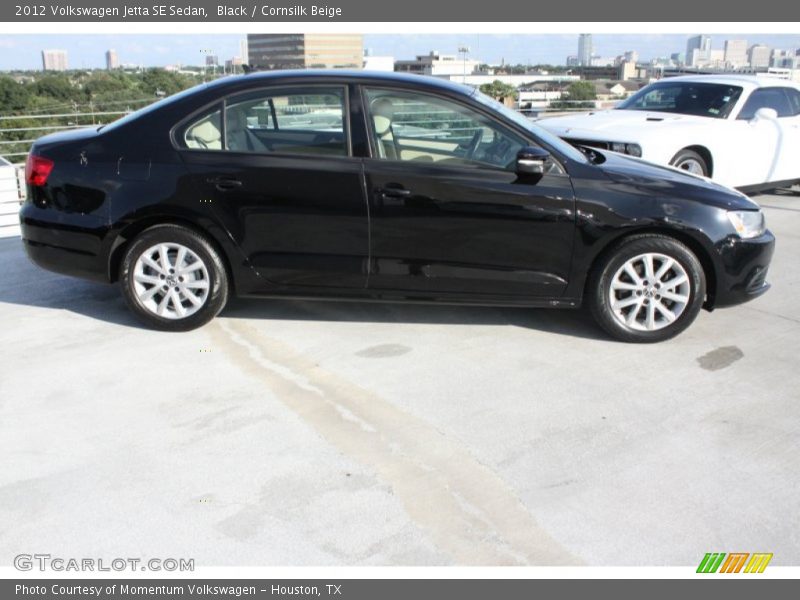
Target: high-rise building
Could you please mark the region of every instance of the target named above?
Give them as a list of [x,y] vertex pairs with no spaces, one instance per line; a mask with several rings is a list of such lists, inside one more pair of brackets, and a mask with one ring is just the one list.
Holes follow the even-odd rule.
[[295,68],[361,68],[363,60],[363,36],[358,34],[307,33],[309,34],[247,34],[248,65],[265,70]]
[[229,59],[227,59],[224,66],[225,72],[231,74],[241,72],[241,68],[240,68],[243,63],[241,57],[236,56]]
[[50,50],[42,50],[42,58],[43,70],[48,71],[64,71],[68,69],[67,50],[48,49]]
[[205,57],[205,66],[218,66],[219,64],[219,60],[217,55],[211,54],[206,54]]
[[749,65],[747,47],[747,41],[739,39],[740,40],[726,40],[724,47],[724,62],[730,67],[741,67]]
[[751,68],[756,69],[766,69],[770,67],[771,49],[769,46],[758,44],[754,44],[748,51],[748,58]]
[[591,64],[593,53],[593,49],[592,34],[580,34],[578,41],[578,54],[577,52],[578,64],[581,66],[590,66]]
[[117,52],[113,49],[110,49],[105,52],[106,68],[108,70],[113,70],[119,68],[119,60]]
[[248,50],[247,37],[240,39],[239,44],[239,56],[241,60],[241,64],[246,64],[248,61]]
[[687,66],[696,66],[700,63],[709,61],[711,49],[711,37],[704,35],[698,35],[688,39],[687,44],[685,60]]
[[628,62],[637,63],[639,60],[639,53],[635,50],[629,50],[624,53],[624,62]]

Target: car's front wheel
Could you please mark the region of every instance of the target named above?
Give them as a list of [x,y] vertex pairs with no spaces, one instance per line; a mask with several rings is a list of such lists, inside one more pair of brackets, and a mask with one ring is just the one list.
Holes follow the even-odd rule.
[[695,151],[688,149],[683,149],[677,153],[670,163],[673,166],[679,169],[687,171],[694,174],[708,177],[710,174],[709,166],[705,158]]
[[641,235],[625,239],[609,251],[591,274],[587,289],[587,300],[593,315],[598,323],[615,338],[628,342],[656,342],[668,339],[680,333],[693,322],[702,307],[706,291],[706,281],[702,266],[693,252],[681,242],[663,235]]
[[211,242],[203,236],[189,229],[174,225],[159,225],[144,231],[130,244],[121,262],[120,279],[123,295],[132,312],[145,324],[154,328],[170,331],[185,331],[199,327],[211,320],[221,311],[227,301],[228,289],[227,274],[221,259]]

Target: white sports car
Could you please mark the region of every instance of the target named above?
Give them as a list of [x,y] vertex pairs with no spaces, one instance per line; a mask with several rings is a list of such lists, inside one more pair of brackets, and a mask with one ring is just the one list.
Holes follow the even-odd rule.
[[648,85],[613,109],[596,111],[584,114],[542,119],[537,124],[578,146],[587,146],[629,154],[656,163],[669,165],[708,177],[728,186],[752,190],[773,188],[800,182],[800,86],[787,81],[767,77],[732,75],[713,76],[684,76],[667,79]]

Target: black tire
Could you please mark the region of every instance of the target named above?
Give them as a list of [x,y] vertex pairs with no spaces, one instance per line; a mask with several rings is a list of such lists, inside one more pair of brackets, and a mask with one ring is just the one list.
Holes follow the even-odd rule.
[[[603,255],[590,275],[586,291],[586,301],[597,323],[614,338],[627,342],[648,343],[659,342],[674,337],[684,330],[694,321],[701,309],[706,295],[706,278],[701,264],[693,252],[681,242],[665,235],[643,234],[623,239]],[[678,272],[682,268],[688,281],[688,301],[678,304],[659,295],[654,282],[648,282],[643,270],[638,272],[642,280],[642,288],[625,274],[621,276],[630,279],[630,285],[638,288],[634,291],[619,290],[612,293],[611,284],[628,262],[648,254],[666,257],[678,263],[666,272],[666,283],[659,281],[659,287],[678,280]],[[660,327],[652,330],[642,330],[647,324],[648,311],[651,304],[656,318],[654,322]],[[679,313],[672,323],[660,312],[656,310],[656,302],[671,313]],[[630,308],[614,310],[612,302],[624,303],[629,300],[634,303]],[[635,309],[641,311],[634,315],[633,327],[621,321],[628,318]],[[656,258],[658,266],[670,262]],[[643,317],[640,322],[636,316]],[[686,290],[685,284],[680,288]],[[612,294],[619,295],[615,299]],[[661,288],[662,295],[665,288]]]
[[[204,236],[188,228],[170,224],[152,226],[141,233],[129,244],[121,263],[119,277],[123,296],[129,308],[140,321],[152,328],[167,331],[188,331],[202,326],[214,318],[224,307],[227,301],[229,290],[228,276],[222,260],[212,243]],[[191,251],[203,264],[202,276],[192,275],[197,281],[188,282],[204,285],[207,291],[203,303],[196,309],[188,299],[180,302],[187,312],[191,310],[196,311],[186,316],[170,318],[160,316],[150,309],[139,299],[134,282],[135,266],[142,255],[150,249],[159,244],[177,244]],[[154,302],[166,295],[157,290]],[[151,277],[165,279],[153,271]],[[175,307],[175,302],[170,300],[166,305]],[[172,281],[178,287],[177,276]],[[177,316],[177,310],[169,311]]]
[[695,164],[699,166],[702,171],[702,175],[708,177],[710,176],[710,168],[705,158],[695,151],[688,149],[683,149],[677,153],[669,163],[674,167],[692,172],[692,169],[688,167]]

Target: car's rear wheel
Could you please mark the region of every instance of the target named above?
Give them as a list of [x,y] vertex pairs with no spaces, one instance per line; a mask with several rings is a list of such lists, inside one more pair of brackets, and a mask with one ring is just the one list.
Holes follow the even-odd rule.
[[138,318],[148,326],[166,331],[184,331],[199,327],[211,320],[221,311],[227,301],[228,289],[227,274],[221,259],[211,242],[203,236],[189,229],[174,225],[159,225],[144,231],[131,243],[122,260],[120,278],[123,295],[129,307]]
[[625,239],[609,251],[591,274],[587,290],[587,301],[598,324],[617,339],[628,342],[657,342],[671,338],[683,331],[693,322],[702,307],[706,290],[705,274],[699,261],[689,248],[675,239],[660,235],[641,235]]
[[705,158],[695,151],[688,149],[683,149],[677,153],[670,163],[673,166],[697,175],[709,176],[710,172],[709,167]]

